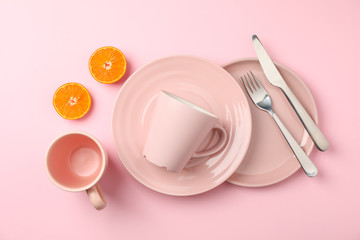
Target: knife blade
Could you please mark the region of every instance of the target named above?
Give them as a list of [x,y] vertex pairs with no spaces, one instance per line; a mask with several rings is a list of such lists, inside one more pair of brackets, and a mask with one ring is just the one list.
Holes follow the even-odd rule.
[[267,53],[265,49],[257,36],[253,34],[252,38],[253,44],[261,66],[267,78],[271,84],[281,89],[290,103],[293,108],[316,146],[319,150],[324,151],[328,149],[329,145],[328,141],[315,123],[304,108],[295,95],[288,86],[278,70]]

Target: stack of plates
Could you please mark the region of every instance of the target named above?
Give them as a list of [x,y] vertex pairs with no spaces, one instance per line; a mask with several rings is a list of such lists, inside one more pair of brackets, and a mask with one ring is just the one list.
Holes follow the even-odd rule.
[[[256,59],[241,59],[221,67],[204,59],[188,56],[172,56],[155,61],[143,67],[130,76],[121,89],[115,103],[112,119],[112,130],[115,147],[119,158],[131,175],[146,186],[156,191],[171,195],[182,196],[198,194],[214,188],[227,180],[232,183],[241,186],[264,186],[273,184],[287,178],[300,168],[299,164],[272,119],[253,105],[241,85],[237,81],[239,77],[250,70],[260,79],[266,79],[259,63]],[[162,89],[175,94],[213,113],[219,117],[219,123],[228,131],[229,139],[222,151],[210,157],[192,159],[181,173],[173,173],[152,164],[142,157],[142,152],[145,138],[148,128],[149,119],[152,113],[155,98]],[[306,153],[310,153],[313,147],[313,143],[301,124],[295,113],[279,89],[273,87],[267,82],[262,81],[265,87],[271,95],[275,110]],[[286,67],[280,64],[276,64],[281,74],[307,110],[312,118],[317,122],[317,111],[312,95],[301,79]],[[211,135],[204,142],[204,146],[210,141]]]

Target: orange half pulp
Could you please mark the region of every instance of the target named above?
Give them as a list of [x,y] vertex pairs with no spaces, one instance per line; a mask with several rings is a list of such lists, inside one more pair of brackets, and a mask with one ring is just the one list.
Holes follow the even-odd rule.
[[62,117],[69,120],[78,119],[82,117],[89,111],[91,104],[91,98],[89,93],[87,89],[82,85],[78,83],[66,83],[58,88],[55,93],[53,97],[53,105],[58,114]]
[[122,52],[118,49],[114,47],[109,46],[107,47],[103,47],[96,50],[91,56],[89,60],[89,70],[94,79],[101,83],[109,84],[119,81],[124,74],[126,70],[127,64],[125,57]]

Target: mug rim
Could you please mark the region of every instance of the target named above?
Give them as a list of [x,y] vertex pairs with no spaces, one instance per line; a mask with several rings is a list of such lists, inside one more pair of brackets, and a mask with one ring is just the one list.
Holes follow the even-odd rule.
[[[61,135],[57,137],[52,141],[47,150],[45,158],[45,165],[46,171],[48,176],[55,185],[64,190],[71,192],[78,192],[86,190],[92,187],[98,183],[101,177],[102,177],[107,165],[108,157],[106,152],[101,144],[96,138],[89,134],[81,131],[71,131],[73,132],[68,132]],[[81,135],[89,138],[96,143],[96,144],[100,150],[102,159],[103,159],[100,172],[99,173],[93,181],[86,185],[82,187],[74,188],[76,187],[69,187],[62,184],[55,179],[51,173],[48,166],[49,160],[49,155],[51,150],[56,142],[57,142],[61,139],[70,135]]]
[[165,90],[161,90],[161,94],[162,93],[175,100],[186,105],[186,106],[190,107],[195,110],[205,114],[214,118],[218,119],[218,117],[214,114],[203,108],[189,101],[184,99],[181,97],[169,92]]

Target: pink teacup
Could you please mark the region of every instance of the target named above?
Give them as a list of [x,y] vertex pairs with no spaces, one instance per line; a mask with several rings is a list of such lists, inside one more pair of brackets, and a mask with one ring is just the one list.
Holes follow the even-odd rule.
[[77,192],[86,190],[90,201],[97,210],[101,210],[107,205],[103,195],[101,188],[98,182],[102,176],[107,166],[108,158],[106,153],[98,140],[88,134],[79,132],[72,132],[63,135],[54,140],[48,150],[46,157],[46,167],[48,175],[55,185],[65,190],[73,192]]
[[[219,152],[223,147],[227,140],[227,134],[225,129],[219,125],[217,116],[202,108],[180,97],[165,91],[161,91],[157,97],[153,113],[149,125],[149,129],[144,146],[143,155],[148,161],[160,167],[164,167],[168,170],[174,172],[180,172],[186,165],[191,158],[196,158],[208,156]],[[209,149],[197,152],[197,150],[206,137],[212,130],[216,130],[220,133],[220,137],[217,143]]]

